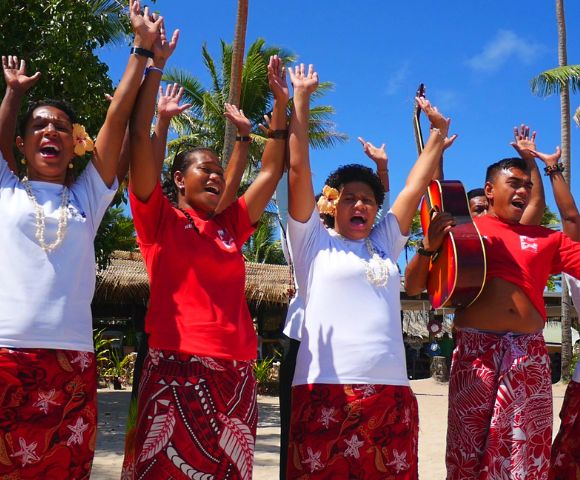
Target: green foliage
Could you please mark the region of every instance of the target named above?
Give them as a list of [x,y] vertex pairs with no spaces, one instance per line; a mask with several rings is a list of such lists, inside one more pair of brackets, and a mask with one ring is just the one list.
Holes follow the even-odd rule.
[[572,356],[570,363],[569,370],[569,378],[572,378],[574,375],[576,367],[577,364],[580,359],[580,355],[578,351],[576,351]]
[[276,359],[275,357],[271,357],[261,360],[257,360],[254,366],[254,374],[256,378],[256,382],[259,384],[264,383],[271,381],[274,374],[273,369],[277,366],[275,365]]
[[106,213],[100,225],[95,242],[95,252],[98,268],[101,270],[105,269],[110,263],[110,255],[115,250],[133,251],[137,248],[135,232],[133,221],[123,214],[123,209],[119,207],[111,207]]
[[554,94],[559,94],[561,90],[564,86],[568,85],[573,93],[580,91],[580,65],[568,65],[554,68],[541,73],[530,81],[531,89],[534,94],[544,97]]
[[106,371],[110,366],[110,354],[111,340],[103,337],[103,333],[105,329],[98,330],[96,328],[93,332],[94,349],[95,353],[95,358],[97,366],[97,377],[103,377]]
[[556,213],[554,213],[546,204],[543,215],[540,225],[550,228],[554,228],[558,226],[561,222]]
[[[232,45],[221,41],[221,57],[218,62],[211,56],[206,44],[202,48],[202,55],[205,66],[209,74],[211,86],[207,88],[196,78],[184,70],[176,69],[169,70],[164,77],[166,81],[179,83],[185,90],[184,101],[192,103],[192,108],[172,121],[172,125],[179,137],[168,145],[171,152],[194,146],[204,146],[212,148],[218,153],[222,151],[225,130],[224,103],[228,97],[231,68]],[[257,39],[248,49],[243,68],[242,77],[240,107],[255,127],[252,133],[253,141],[250,146],[249,161],[250,170],[257,168],[267,139],[257,125],[263,121],[263,116],[271,112],[273,100],[267,79],[267,67],[270,55],[278,54],[287,65],[296,58],[283,49],[266,45],[264,39]],[[315,148],[326,148],[347,140],[347,135],[336,131],[332,118],[335,110],[330,106],[316,106],[311,109],[310,132],[311,145]],[[319,98],[333,87],[330,82],[323,82],[312,98]]]
[[286,263],[281,246],[280,240],[276,240],[277,220],[276,216],[270,213],[265,213],[259,220],[256,230],[250,239],[244,244],[243,251],[244,258],[248,261],[259,263],[277,264],[282,265]]
[[34,1],[4,0],[0,4],[0,51],[1,55],[14,54],[27,61],[27,70],[29,74],[40,71],[43,77],[30,93],[30,100],[46,98],[64,99],[71,103],[90,134],[95,137],[104,120],[107,104],[104,95],[113,91],[113,85],[108,76],[108,67],[93,53],[94,49],[111,42],[120,42],[130,30],[128,20],[123,13],[124,2],[109,0],[38,0]]
[[420,211],[418,210],[413,217],[410,227],[408,240],[405,245],[405,253],[406,261],[408,264],[408,253],[410,249],[416,250],[423,238],[423,234],[420,217]]

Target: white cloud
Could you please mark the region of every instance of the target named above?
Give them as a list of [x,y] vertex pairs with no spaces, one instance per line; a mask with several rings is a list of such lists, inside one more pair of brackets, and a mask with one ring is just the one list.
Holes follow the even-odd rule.
[[409,69],[408,61],[400,67],[393,75],[391,75],[387,84],[386,91],[386,95],[394,95],[398,92],[405,82],[407,78]]
[[509,30],[500,30],[496,35],[484,48],[482,52],[469,59],[466,63],[474,70],[482,73],[486,72],[490,73],[498,70],[506,63],[511,60],[515,60],[527,65],[531,64],[545,49],[543,45],[528,41]]

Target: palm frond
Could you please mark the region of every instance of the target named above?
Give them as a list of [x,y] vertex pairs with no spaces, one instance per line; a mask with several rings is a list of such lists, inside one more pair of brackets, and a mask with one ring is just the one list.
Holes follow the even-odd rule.
[[195,112],[196,115],[200,115],[204,102],[203,98],[205,90],[201,83],[187,71],[181,69],[173,68],[165,72],[163,79],[164,81],[177,83],[184,88],[184,93],[183,100],[187,103],[192,103],[191,111]]
[[95,19],[99,20],[99,28],[100,34],[109,39],[107,43],[112,43],[113,45],[120,46],[124,43],[130,30],[130,26],[124,11],[124,3],[117,0],[92,0],[86,2],[89,6],[91,13]]
[[202,55],[204,63],[210,74],[212,81],[213,89],[216,93],[221,91],[223,87],[220,81],[220,76],[216,68],[215,63],[209,52],[207,48],[207,44],[202,45]]
[[573,93],[580,91],[580,65],[569,65],[548,70],[541,73],[530,81],[531,89],[534,94],[544,97],[554,94],[559,94],[562,88],[567,85]]

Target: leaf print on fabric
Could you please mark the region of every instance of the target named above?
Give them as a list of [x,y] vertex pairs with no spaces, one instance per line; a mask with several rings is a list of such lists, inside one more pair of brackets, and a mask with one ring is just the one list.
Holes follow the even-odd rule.
[[211,474],[199,471],[195,469],[190,465],[182,458],[180,456],[176,449],[170,444],[167,449],[167,455],[170,461],[182,472],[190,479],[195,480],[214,480],[215,476]]
[[57,359],[59,364],[64,371],[69,372],[73,372],[73,368],[71,365],[64,352],[58,350],[56,356],[57,354]]
[[9,466],[13,463],[12,462],[9,457],[6,449],[6,445],[4,439],[4,435],[0,436],[0,463],[4,465]]
[[218,371],[225,371],[225,368],[220,365],[213,358],[209,357],[197,357],[198,361],[207,368],[211,370]]
[[176,423],[174,406],[170,405],[167,413],[156,415],[147,434],[138,462],[142,462],[152,458],[167,445],[172,434]]
[[252,475],[252,469],[254,449],[254,437],[249,427],[240,420],[236,418],[230,418],[221,413],[218,413],[218,418],[222,423],[224,428],[219,440],[219,445],[227,456],[237,468],[240,475],[241,480],[250,480]]

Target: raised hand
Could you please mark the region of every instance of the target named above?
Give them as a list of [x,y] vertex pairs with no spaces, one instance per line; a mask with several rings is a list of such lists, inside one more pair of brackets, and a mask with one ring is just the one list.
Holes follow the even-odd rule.
[[38,72],[31,76],[26,76],[26,64],[24,59],[19,61],[17,56],[9,55],[7,56],[2,56],[2,66],[7,89],[9,88],[15,92],[23,94],[35,85],[38,81],[42,73]]
[[555,152],[551,154],[547,154],[539,152],[534,149],[529,149],[529,152],[536,158],[540,159],[546,166],[546,167],[550,167],[556,165],[561,157],[561,150],[558,145]]
[[445,117],[440,113],[436,107],[432,106],[430,102],[426,98],[422,97],[416,97],[417,104],[421,109],[427,116],[432,126],[430,127],[439,129],[440,133],[444,138],[448,137],[449,128],[451,120]]
[[235,125],[240,136],[249,136],[252,128],[250,120],[244,115],[243,110],[238,109],[238,107],[232,104],[226,103],[224,105],[225,109],[224,116]]
[[459,136],[456,134],[454,134],[450,137],[446,137],[444,141],[443,148],[444,151],[451,147],[457,138]]
[[522,124],[518,130],[518,127],[514,127],[514,141],[509,143],[518,153],[522,158],[531,160],[535,157],[532,151],[535,151],[536,147],[535,141],[536,137],[536,132],[534,131],[530,136],[530,128],[526,125]]
[[173,53],[177,45],[180,31],[177,28],[173,33],[170,41],[167,40],[164,21],[161,21],[159,29],[159,33],[153,45],[154,60],[153,61],[154,65],[159,68],[163,68],[168,59]]
[[371,142],[365,141],[362,137],[358,137],[359,142],[363,145],[363,150],[366,155],[375,163],[378,169],[386,169],[388,162],[388,156],[387,156],[384,143],[379,147],[374,146]]
[[166,85],[165,94],[161,85],[159,88],[159,95],[157,105],[158,117],[163,118],[170,119],[182,113],[193,105],[190,103],[179,105],[184,93],[184,88],[175,83]]
[[454,217],[449,212],[435,212],[433,216],[428,228],[427,234],[423,240],[423,245],[426,251],[437,251],[440,247],[446,235],[456,224]]
[[264,123],[262,123],[258,124],[259,129],[267,136],[269,136],[270,130],[271,118],[268,114],[263,116],[264,120]]
[[285,68],[280,58],[276,55],[270,57],[268,68],[268,79],[270,88],[276,101],[287,103],[289,98],[289,90],[286,79]]
[[130,0],[129,12],[131,25],[135,34],[135,46],[147,49],[151,49],[158,36],[163,17],[155,15],[153,17],[150,13],[149,7],[144,8],[143,14],[141,14],[140,0]]
[[291,67],[288,69],[293,87],[296,94],[299,92],[309,95],[313,93],[317,89],[319,81],[318,74],[314,69],[314,65],[310,64],[306,72],[304,63],[294,67],[294,71]]

